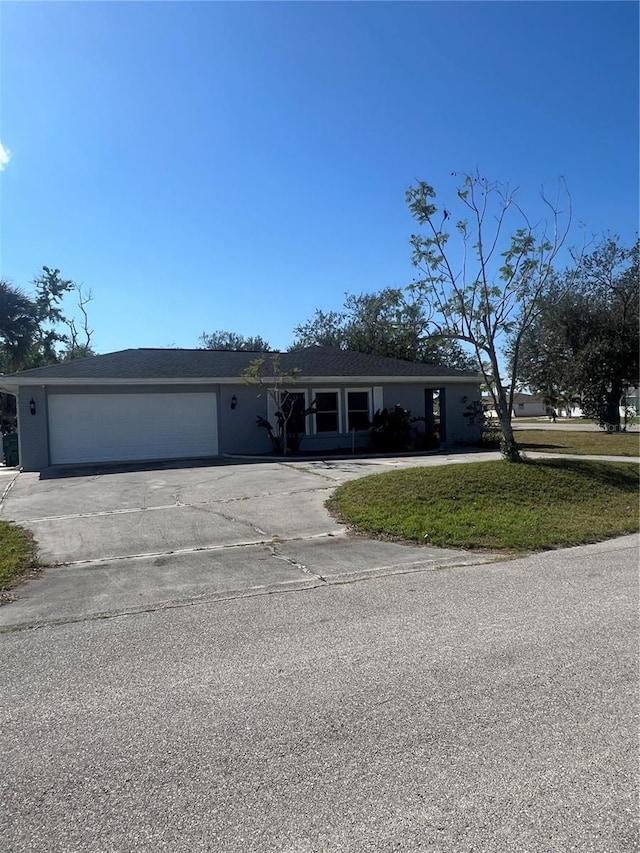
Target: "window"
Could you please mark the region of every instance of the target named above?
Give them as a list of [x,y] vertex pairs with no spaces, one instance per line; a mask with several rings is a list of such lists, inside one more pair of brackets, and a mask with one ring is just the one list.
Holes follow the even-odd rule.
[[280,396],[281,404],[280,408],[284,416],[287,417],[287,432],[303,434],[306,432],[304,411],[306,407],[306,400],[304,392],[281,392]]
[[370,425],[370,412],[369,393],[366,389],[365,391],[348,391],[347,395],[348,431],[354,430],[359,431],[368,429]]
[[339,418],[338,395],[338,391],[321,391],[315,393],[316,411],[315,420],[317,433],[339,432]]

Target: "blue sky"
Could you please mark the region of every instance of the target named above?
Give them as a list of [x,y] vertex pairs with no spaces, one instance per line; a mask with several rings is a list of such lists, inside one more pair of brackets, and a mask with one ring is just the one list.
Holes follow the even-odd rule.
[[294,327],[319,309],[339,308],[345,292],[368,292],[409,283],[412,277],[409,238],[415,228],[404,201],[405,188],[420,178],[436,186],[445,201],[453,194],[452,170],[480,170],[486,177],[515,182],[522,206],[535,211],[540,184],[554,189],[559,174],[565,175],[573,198],[574,217],[596,235],[610,230],[630,244],[638,231],[638,4],[617,2],[233,3],[0,3],[0,142],[11,154],[0,175],[0,275],[26,288],[44,263],[92,289],[91,320],[96,351],[105,352],[132,346],[196,346],[200,332],[221,329],[264,336],[277,349],[290,344]]

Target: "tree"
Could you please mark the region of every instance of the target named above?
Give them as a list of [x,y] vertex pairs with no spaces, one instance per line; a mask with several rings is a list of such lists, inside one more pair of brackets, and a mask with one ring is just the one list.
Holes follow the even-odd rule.
[[425,308],[424,295],[397,288],[386,288],[379,292],[359,295],[346,294],[342,311],[324,312],[316,309],[314,317],[294,329],[295,341],[290,349],[298,349],[314,345],[319,345],[424,363],[449,366],[463,370],[476,370],[477,366],[474,359],[467,354],[457,342],[444,340],[427,332],[429,323]]
[[[34,280],[35,293],[33,297],[26,295],[24,291],[5,280],[0,280],[0,373],[10,373],[59,361],[93,354],[90,344],[92,332],[89,328],[86,306],[92,299],[91,291],[85,292],[82,286],[61,278],[59,270],[43,266],[42,271]],[[0,422],[3,432],[14,428],[16,420],[15,399],[10,395],[2,394],[0,398]],[[81,321],[66,316],[62,309],[64,297],[71,292],[76,294],[82,317]]]
[[304,393],[288,390],[295,384],[300,371],[297,367],[288,372],[282,368],[280,354],[274,352],[269,358],[263,356],[253,360],[243,373],[244,380],[249,384],[256,385],[264,391],[275,407],[276,426],[275,430],[270,422],[261,416],[257,416],[257,426],[267,429],[275,449],[280,450],[285,457],[290,450],[297,451],[301,438],[305,431],[305,418],[314,412],[314,403],[305,408]]
[[62,310],[62,303],[65,295],[74,289],[74,281],[61,279],[60,270],[42,266],[42,272],[34,279],[35,291],[35,302],[38,312],[38,334],[34,342],[29,360],[29,366],[33,367],[57,361],[61,358],[61,346],[68,344],[68,336],[66,332],[68,321]]
[[[61,278],[59,270],[43,266],[42,271],[34,280],[35,296],[28,297],[22,289],[3,280],[0,284],[0,368],[4,373],[41,366],[61,360],[93,354],[90,346],[92,333],[89,327],[86,306],[92,299],[91,291],[85,292],[82,285]],[[75,293],[82,318],[81,322],[63,313],[63,298],[70,293]]]
[[78,321],[74,317],[65,320],[69,330],[67,338],[67,347],[62,356],[63,360],[72,360],[96,355],[91,346],[91,339],[94,331],[89,328],[89,319],[86,307],[93,299],[92,290],[85,291],[83,285],[74,283],[72,287],[77,297],[77,306],[82,318]]
[[[412,262],[418,273],[412,287],[431,307],[430,327],[441,339],[466,343],[472,347],[491,393],[501,427],[501,449],[504,458],[515,463],[522,460],[514,438],[511,421],[521,339],[539,313],[541,300],[553,277],[553,263],[566,239],[571,219],[570,197],[562,180],[556,203],[550,202],[542,192],[541,196],[550,220],[533,224],[516,201],[516,190],[478,175],[463,174],[456,188],[457,203],[466,217],[456,221],[460,252],[450,250],[447,223],[454,218],[449,206],[437,208],[435,189],[423,181],[409,188],[405,196],[411,213],[424,231],[411,236]],[[513,360],[509,377],[501,376],[500,356],[507,334],[511,336]],[[561,201],[568,203],[565,215],[560,208]]]
[[21,289],[14,287],[3,278],[0,282],[0,370],[4,373],[17,371],[24,362],[36,337],[39,326],[37,306]]
[[539,313],[522,338],[517,375],[520,382],[532,390],[559,399],[568,395],[580,398],[584,414],[615,426],[620,426],[620,405],[627,388],[638,384],[640,338],[639,289],[639,266],[640,242],[629,248],[622,247],[616,238],[608,237],[577,263],[575,269],[567,270],[541,302]]
[[202,333],[199,339],[200,349],[266,352],[270,351],[269,343],[259,336],[245,336],[232,332],[219,330],[212,333]]

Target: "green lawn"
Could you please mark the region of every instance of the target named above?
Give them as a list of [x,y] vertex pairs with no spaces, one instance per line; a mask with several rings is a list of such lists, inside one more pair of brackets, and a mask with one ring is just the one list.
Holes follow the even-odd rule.
[[634,463],[608,463],[583,460],[545,459],[516,464],[499,461],[419,468],[376,475],[345,483],[336,490],[328,505],[335,514],[358,530],[372,535],[410,540],[445,547],[472,549],[503,549],[517,552],[547,549],[593,542],[636,531],[639,527],[638,465]]
[[[541,422],[550,423],[550,419],[546,416],[540,416],[536,417],[514,417],[513,422],[517,424],[525,423],[540,424]],[[584,419],[576,417],[570,419],[558,415],[557,422],[559,424],[572,424],[572,423],[593,425],[596,429],[596,423],[588,419]],[[640,417],[629,417],[627,420],[627,426],[640,424]]]
[[19,527],[0,519],[0,591],[11,586],[24,575],[37,568],[36,549],[30,534]]
[[524,450],[530,450],[542,452],[585,455],[608,455],[640,457],[640,433],[636,432],[632,433],[608,433],[601,431],[562,431],[526,429],[515,431],[515,438],[518,445]]

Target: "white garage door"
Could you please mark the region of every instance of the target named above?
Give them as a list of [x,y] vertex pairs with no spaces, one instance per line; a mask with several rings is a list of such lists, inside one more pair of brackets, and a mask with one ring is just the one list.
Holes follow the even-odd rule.
[[48,400],[50,456],[51,464],[190,458],[217,455],[216,397],[215,393],[133,393],[129,394],[50,394]]

